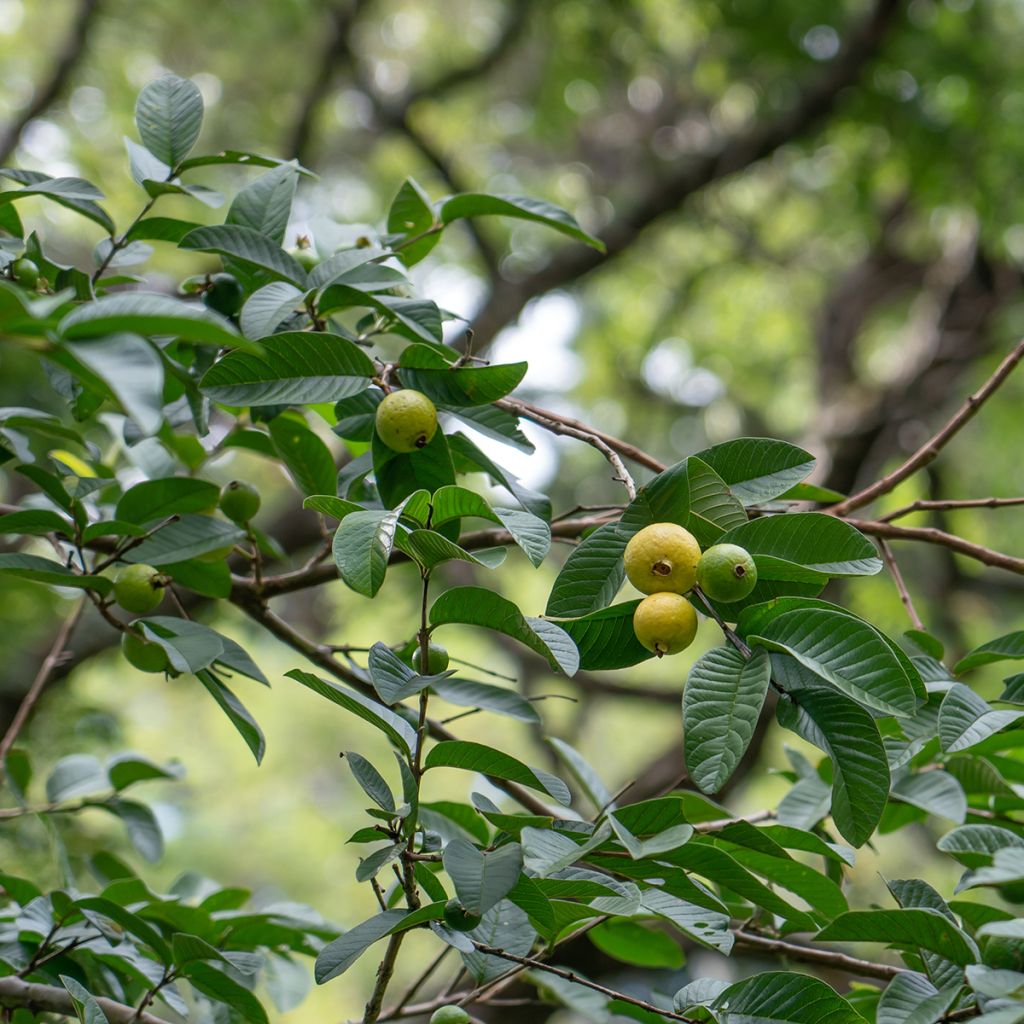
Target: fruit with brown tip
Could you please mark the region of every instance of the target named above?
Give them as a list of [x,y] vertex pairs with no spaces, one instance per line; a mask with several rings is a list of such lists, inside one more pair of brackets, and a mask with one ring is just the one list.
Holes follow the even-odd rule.
[[642,645],[659,657],[678,653],[691,645],[697,633],[697,616],[690,602],[679,594],[666,592],[653,594],[641,601],[634,612],[633,623],[635,635]]
[[691,590],[696,579],[697,565],[701,554],[698,542],[688,530],[674,523],[660,522],[646,526],[630,538],[624,553],[624,564],[627,577],[637,589],[646,594],[670,592],[682,594]]

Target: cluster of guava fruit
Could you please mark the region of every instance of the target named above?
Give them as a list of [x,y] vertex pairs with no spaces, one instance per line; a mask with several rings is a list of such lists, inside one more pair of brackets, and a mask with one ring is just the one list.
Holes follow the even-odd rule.
[[757,582],[757,568],[752,556],[740,546],[728,543],[713,545],[702,553],[698,541],[688,530],[674,523],[661,522],[649,525],[638,532],[629,540],[624,553],[624,563],[627,579],[646,596],[636,608],[633,620],[634,631],[641,644],[659,657],[680,652],[691,645],[697,633],[697,616],[692,604],[684,595],[697,586],[706,598],[717,602],[729,603],[742,600],[750,594]]

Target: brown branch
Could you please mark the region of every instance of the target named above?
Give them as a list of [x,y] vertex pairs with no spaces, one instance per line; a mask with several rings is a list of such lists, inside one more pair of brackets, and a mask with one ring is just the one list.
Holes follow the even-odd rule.
[[607,255],[577,246],[562,248],[544,267],[517,282],[506,282],[494,291],[473,323],[476,348],[486,346],[504,325],[514,320],[530,300],[560,287],[567,286],[626,251],[650,225],[678,209],[685,200],[708,185],[743,170],[785,144],[803,136],[833,110],[844,91],[857,83],[864,68],[878,51],[895,16],[902,6],[901,0],[877,0],[867,20],[849,32],[846,47],[817,80],[806,87],[791,110],[759,128],[725,139],[717,148],[661,180],[648,183],[641,191],[642,198],[614,219],[603,234]]
[[881,538],[900,540],[914,540],[941,546],[990,566],[1003,569],[1018,574],[1024,575],[1024,559],[999,552],[971,542],[961,537],[936,528],[926,527],[901,527],[894,524],[873,520],[863,520],[845,517],[845,521],[863,533]]
[[349,38],[352,26],[369,0],[342,0],[333,6],[329,13],[325,34],[326,40],[312,78],[301,102],[297,116],[291,122],[291,129],[289,137],[282,147],[283,152],[302,163],[306,162],[308,149],[316,116],[322,102],[330,88],[339,65],[350,57]]
[[813,948],[763,936],[739,929],[734,932],[737,945],[743,947],[783,956],[789,959],[828,968],[863,977],[890,980],[900,974],[906,972],[906,968],[859,959],[840,952]]
[[917,612],[901,572],[893,554],[890,546],[884,538],[878,538],[878,545],[884,561],[892,576],[903,604],[914,627],[919,630],[925,630],[924,625]]
[[9,726],[0,743],[0,765],[1,767],[42,693],[54,670],[60,663],[65,654],[65,650],[72,632],[80,618],[88,599],[84,596],[75,605],[62,624],[29,689],[22,700]]
[[1024,497],[1009,497],[1005,498],[987,497],[986,498],[951,500],[917,500],[892,512],[880,517],[879,521],[884,523],[893,521],[919,511],[948,511],[972,508],[987,509],[1008,507],[1024,505]]
[[[12,1009],[24,1008],[36,1014],[49,1013],[69,1017],[76,1017],[77,1013],[70,995],[64,988],[27,982],[14,976],[0,978],[0,1006]],[[96,995],[95,999],[111,1024],[168,1024],[165,1020],[145,1011],[140,1012],[133,1006]]]
[[[251,591],[236,584],[233,588],[231,601],[251,618],[269,631],[274,636],[318,666],[373,700],[380,701],[375,690],[357,673],[338,662],[332,655],[330,649],[316,644],[298,632],[258,600]],[[550,808],[523,787],[505,780],[493,779],[494,783],[532,813],[546,816],[551,814]],[[427,729],[432,737],[439,740],[452,740],[458,737],[432,719],[427,719]]]
[[6,164],[16,148],[27,125],[51,106],[54,101],[63,93],[74,70],[86,52],[89,36],[101,6],[102,0],[81,0],[73,22],[67,34],[63,48],[56,56],[48,79],[37,87],[32,100],[15,118],[0,135],[0,164]]
[[612,989],[581,976],[574,972],[550,965],[536,958],[521,956],[484,943],[474,942],[474,946],[480,952],[521,965],[528,969],[548,973],[575,984],[594,990],[612,999],[652,1012],[666,1019],[684,1022],[688,1024],[696,1024],[695,1019],[657,1006],[651,1003]]
[[1024,340],[1021,340],[977,391],[971,394],[944,426],[898,467],[877,481],[829,509],[833,514],[843,516],[892,491],[898,484],[933,461],[940,452],[977,413],[986,400],[994,394],[1024,357]]
[[590,443],[589,438],[596,438],[615,453],[657,473],[663,472],[666,465],[636,446],[604,432],[579,420],[556,413],[519,399],[505,398],[492,404],[538,424],[553,433],[577,437],[582,433],[589,436],[582,438]]

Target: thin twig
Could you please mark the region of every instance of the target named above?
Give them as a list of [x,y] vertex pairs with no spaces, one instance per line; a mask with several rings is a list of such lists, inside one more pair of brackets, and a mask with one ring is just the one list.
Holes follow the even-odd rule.
[[981,407],[1000,387],[1024,357],[1024,340],[1021,340],[977,391],[970,395],[956,412],[940,429],[898,467],[874,483],[828,509],[834,515],[844,516],[853,511],[892,491],[898,484],[933,461],[941,451],[977,413]]
[[874,520],[863,520],[846,517],[846,521],[863,533],[882,538],[897,540],[914,540],[941,546],[990,566],[1003,569],[1018,574],[1024,575],[1024,559],[993,550],[966,540],[959,536],[931,527],[903,527]]
[[[0,977],[0,1006],[15,1008],[24,1008],[36,1013],[51,1013],[66,1017],[77,1017],[76,1009],[69,993],[62,987],[30,983],[14,976]],[[111,1024],[169,1024],[164,1019],[147,1012],[137,1014],[136,1008],[98,995],[95,999]]]
[[808,947],[738,929],[734,932],[737,945],[783,956],[801,962],[814,964],[859,976],[886,980],[890,980],[900,974],[906,972],[907,968],[859,959],[840,952]]
[[35,89],[32,100],[6,129],[0,139],[0,164],[6,164],[20,141],[21,136],[28,124],[47,110],[64,91],[76,67],[83,56],[87,54],[90,34],[101,6],[101,0],[81,0],[74,21],[67,34],[64,46],[54,62],[48,80]]
[[1009,497],[1005,498],[987,497],[986,498],[949,500],[917,500],[879,518],[879,522],[892,522],[898,519],[919,511],[947,511],[971,508],[982,508],[989,509],[1024,505],[1024,497]]
[[884,538],[878,537],[877,542],[884,561],[889,570],[900,596],[902,602],[915,629],[922,630],[926,628],[917,612],[903,577],[890,546]]
[[53,672],[57,668],[65,654],[65,649],[72,633],[81,616],[88,599],[84,596],[76,603],[60,628],[48,653],[44,659],[34,679],[17,710],[5,734],[0,742],[0,765],[2,765],[43,691]]

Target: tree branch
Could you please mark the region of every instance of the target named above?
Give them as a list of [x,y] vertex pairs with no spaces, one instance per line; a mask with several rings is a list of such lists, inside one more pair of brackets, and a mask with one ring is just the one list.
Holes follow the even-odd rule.
[[305,164],[314,123],[320,106],[330,88],[339,64],[350,56],[348,36],[354,23],[369,0],[342,0],[333,6],[329,12],[325,43],[318,63],[301,103],[296,117],[292,120],[290,134],[282,149],[285,154]]
[[[35,1013],[50,1013],[68,1017],[76,1017],[77,1013],[70,995],[64,988],[27,982],[15,976],[0,977],[0,1006],[14,1009],[23,1008]],[[140,1012],[133,1006],[120,1003],[108,998],[97,996],[96,1001],[104,1012],[110,1024],[169,1024],[163,1019],[145,1011]]]
[[919,630],[925,630],[924,625],[917,612],[901,572],[890,547],[885,539],[879,538],[878,543],[883,559],[893,578],[903,604],[914,627]]
[[987,509],[1008,507],[1024,505],[1024,497],[1009,497],[1005,498],[988,497],[984,498],[953,500],[917,500],[895,511],[880,517],[879,521],[885,523],[893,521],[919,511],[947,511],[972,508],[982,508]]
[[24,130],[31,121],[42,114],[63,92],[75,68],[86,51],[89,35],[103,0],[81,0],[74,21],[69,30],[62,50],[58,53],[48,79],[36,89],[32,100],[16,117],[0,136],[0,165],[7,163],[17,146]]
[[892,491],[898,484],[933,461],[941,451],[977,413],[981,407],[1000,387],[1024,357],[1024,340],[1021,340],[977,391],[970,395],[944,426],[898,467],[874,483],[828,509],[832,514],[844,516],[853,511]]
[[626,251],[647,227],[677,209],[691,195],[712,183],[738,172],[802,135],[832,111],[843,91],[857,82],[865,66],[876,55],[901,4],[901,0],[876,0],[873,11],[861,25],[850,32],[846,47],[821,77],[805,88],[793,109],[762,127],[724,140],[717,148],[660,181],[651,182],[642,191],[642,198],[610,223],[603,236],[608,253],[604,256],[592,250],[575,247],[560,249],[545,267],[517,282],[506,282],[494,291],[473,322],[475,347],[484,348],[504,325],[515,319],[531,299],[572,283]]
[[845,521],[863,533],[881,538],[900,540],[914,540],[941,546],[990,566],[1003,569],[1018,574],[1024,574],[1024,559],[1008,555],[971,542],[963,538],[936,528],[926,527],[902,527],[885,522],[844,517]]
[[737,945],[747,948],[783,956],[789,959],[828,968],[863,977],[890,980],[900,974],[906,972],[907,968],[868,961],[846,955],[840,952],[808,947],[776,939],[738,929],[734,932]]
[[72,632],[79,620],[88,600],[84,596],[75,605],[62,624],[29,689],[22,700],[9,726],[0,743],[0,767],[6,758],[55,669],[60,663],[65,654],[65,650]]

